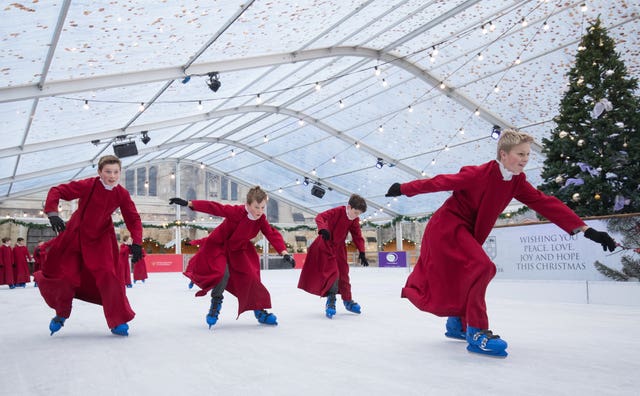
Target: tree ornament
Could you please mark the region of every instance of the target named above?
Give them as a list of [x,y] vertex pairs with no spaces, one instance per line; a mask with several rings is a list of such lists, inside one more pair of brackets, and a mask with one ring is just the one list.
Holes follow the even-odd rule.
[[610,69],[605,72],[606,76],[610,76],[614,74],[614,71]]
[[569,134],[565,131],[561,131],[559,132],[559,136],[560,138],[564,138]]
[[573,201],[578,202],[580,199],[580,194],[578,193],[574,193],[572,197]]
[[600,200],[601,198],[600,194],[596,193],[594,196],[595,201],[596,200]]
[[583,139],[579,139],[581,140],[578,140],[577,145],[580,147],[584,146],[585,142]]
[[562,184],[564,181],[563,177],[560,175],[559,175],[555,178],[555,182],[559,184]]

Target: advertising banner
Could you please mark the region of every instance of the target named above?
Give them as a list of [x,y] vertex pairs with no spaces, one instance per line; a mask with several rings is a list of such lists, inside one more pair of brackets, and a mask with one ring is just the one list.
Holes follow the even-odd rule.
[[378,259],[379,267],[407,267],[407,253],[404,251],[399,251],[397,252],[378,252]]
[[145,258],[146,263],[148,272],[183,272],[183,259],[181,254],[148,254]]

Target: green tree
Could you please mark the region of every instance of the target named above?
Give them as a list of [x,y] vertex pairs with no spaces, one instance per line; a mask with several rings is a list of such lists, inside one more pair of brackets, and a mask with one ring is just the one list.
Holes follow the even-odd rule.
[[594,264],[595,268],[604,275],[616,281],[629,281],[631,280],[640,281],[640,216],[624,216],[620,217],[615,217],[607,220],[607,231],[622,235],[622,241],[618,241],[624,252],[621,258],[621,269],[611,268],[597,261]]
[[567,90],[560,104],[560,113],[553,119],[557,126],[552,132],[550,138],[543,138],[543,152],[546,156],[542,173],[543,184],[538,187],[546,193],[557,197],[581,216],[607,215],[617,213],[640,213],[640,125],[639,98],[633,95],[638,86],[637,78],[628,77],[626,68],[615,48],[615,44],[598,18],[588,28],[580,43],[574,65],[567,74],[568,84]]

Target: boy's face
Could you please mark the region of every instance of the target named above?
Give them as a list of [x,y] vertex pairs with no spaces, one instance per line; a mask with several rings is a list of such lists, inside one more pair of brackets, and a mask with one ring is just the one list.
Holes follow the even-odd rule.
[[254,201],[247,205],[246,204],[247,209],[252,216],[252,217],[256,219],[263,215],[266,205],[266,200],[259,202]]
[[362,211],[353,208],[349,205],[347,205],[347,216],[349,220],[353,220],[354,219],[362,214]]
[[514,146],[508,153],[503,150],[500,151],[501,162],[505,168],[514,174],[517,175],[523,172],[524,168],[527,164],[529,159],[530,151],[530,143],[521,143],[521,144]]
[[118,184],[119,179],[121,170],[119,164],[107,164],[103,166],[101,170],[98,170],[98,173],[102,181],[107,185],[114,187]]

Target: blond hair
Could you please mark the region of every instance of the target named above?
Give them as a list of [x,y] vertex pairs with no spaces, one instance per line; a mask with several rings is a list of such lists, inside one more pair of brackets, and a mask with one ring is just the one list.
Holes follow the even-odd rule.
[[531,135],[514,129],[506,129],[501,132],[500,137],[497,144],[497,160],[500,160],[500,151],[504,151],[507,153],[515,146],[525,143],[533,143],[534,139]]
[[246,203],[250,205],[253,201],[254,202],[260,203],[267,199],[268,199],[267,193],[263,190],[262,190],[260,186],[253,186],[255,187],[251,188],[247,194],[246,199]]
[[118,157],[111,155],[108,155],[101,157],[98,162],[98,170],[102,170],[105,165],[113,164],[117,164],[121,169],[121,161]]

